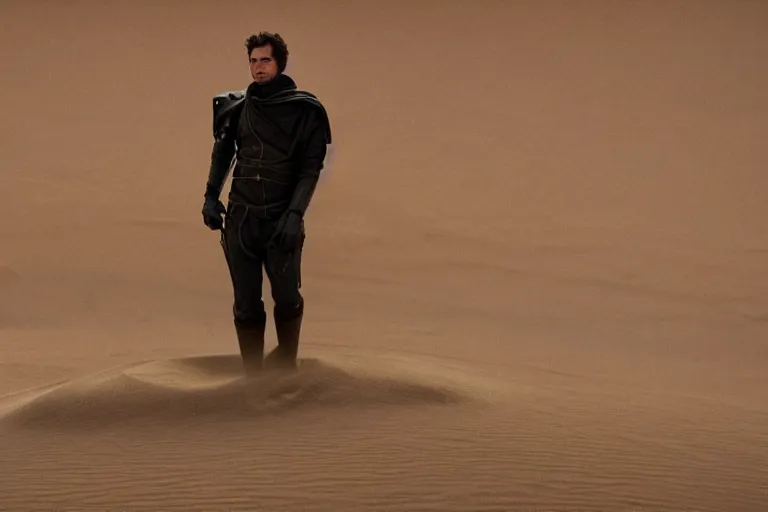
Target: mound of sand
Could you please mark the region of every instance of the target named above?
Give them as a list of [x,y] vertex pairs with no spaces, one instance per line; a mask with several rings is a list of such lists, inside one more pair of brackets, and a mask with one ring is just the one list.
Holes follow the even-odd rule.
[[331,363],[316,359],[301,359],[298,371],[289,373],[269,371],[258,377],[245,377],[239,356],[208,356],[150,361],[102,372],[74,380],[6,396],[0,403],[0,427],[80,431],[96,429],[112,429],[130,426],[167,424],[190,425],[209,422],[222,423],[234,420],[269,418],[294,410],[314,408],[360,410],[385,406],[425,406],[433,404],[457,404],[479,399],[471,389],[460,389],[455,378],[444,372],[441,379],[429,384],[424,373],[407,373],[392,360],[377,365],[361,364],[359,359]]

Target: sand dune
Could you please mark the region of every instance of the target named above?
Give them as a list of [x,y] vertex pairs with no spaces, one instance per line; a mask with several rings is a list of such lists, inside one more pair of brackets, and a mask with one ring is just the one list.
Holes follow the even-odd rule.
[[[347,409],[399,405],[406,406],[460,403],[470,398],[470,389],[465,397],[460,390],[437,386],[437,380],[429,386],[422,372],[412,374],[415,380],[409,381],[405,372],[399,379],[395,377],[396,361],[390,361],[376,373],[376,365],[361,368],[358,360],[348,364],[349,370],[317,360],[303,360],[298,372],[291,374],[268,372],[260,378],[245,378],[239,356],[203,356],[174,360],[145,362],[120,369],[114,369],[67,382],[6,396],[0,403],[0,426],[24,430],[37,429],[78,432],[145,425],[154,430],[160,423],[175,428],[200,422],[222,425],[231,420],[251,420],[278,415],[291,409],[321,407],[326,415],[336,408]],[[383,372],[385,368],[389,369],[390,377]]]
[[[768,506],[768,129],[768,3],[757,1],[404,2],[394,1],[169,2],[81,2],[0,1],[2,79],[0,95],[0,511],[228,511],[766,512]],[[241,373],[231,319],[231,288],[218,240],[201,222],[200,209],[211,144],[211,96],[245,86],[248,77],[241,43],[249,33],[275,29],[290,43],[289,74],[326,104],[334,127],[333,155],[308,214],[304,291],[307,305],[299,373],[248,380]]]

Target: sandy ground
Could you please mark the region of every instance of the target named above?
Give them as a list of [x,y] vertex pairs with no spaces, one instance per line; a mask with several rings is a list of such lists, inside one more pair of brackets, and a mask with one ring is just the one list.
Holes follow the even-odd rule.
[[[768,3],[757,1],[478,2],[332,1],[324,2],[50,2],[2,1],[0,127],[0,511],[584,511],[755,512],[768,510]],[[231,321],[230,283],[216,235],[203,227],[200,211],[211,146],[211,96],[248,85],[243,40],[257,30],[279,31],[290,44],[289,74],[323,100],[332,117],[336,144],[308,217],[304,292],[307,304],[299,374],[242,380]]]

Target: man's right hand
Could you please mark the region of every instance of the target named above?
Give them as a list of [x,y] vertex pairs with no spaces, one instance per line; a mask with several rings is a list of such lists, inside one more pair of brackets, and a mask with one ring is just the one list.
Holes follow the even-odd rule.
[[223,229],[223,216],[226,212],[226,208],[219,199],[206,196],[202,211],[203,221],[207,227],[212,230],[219,230]]

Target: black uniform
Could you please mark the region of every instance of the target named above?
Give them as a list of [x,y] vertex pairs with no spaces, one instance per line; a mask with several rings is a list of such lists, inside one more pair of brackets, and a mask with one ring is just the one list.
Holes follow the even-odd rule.
[[[241,353],[248,369],[260,369],[262,364],[266,315],[262,298],[263,267],[269,279],[274,303],[274,318],[279,347],[267,358],[268,362],[295,364],[304,305],[301,293],[301,257],[305,235],[303,218],[313,195],[331,138],[328,118],[324,108],[314,95],[298,90],[294,81],[286,75],[280,74],[267,84],[252,83],[244,92],[220,96],[214,99],[214,143],[203,211],[204,222],[212,229],[222,229],[222,242],[232,280],[234,293],[233,315]],[[234,158],[235,163],[226,211],[218,199]],[[221,213],[225,213],[225,223],[221,224]]]

